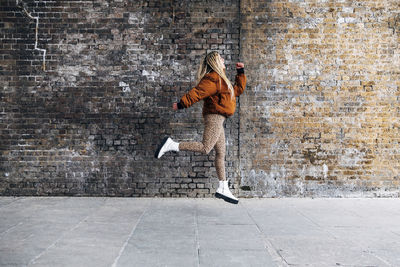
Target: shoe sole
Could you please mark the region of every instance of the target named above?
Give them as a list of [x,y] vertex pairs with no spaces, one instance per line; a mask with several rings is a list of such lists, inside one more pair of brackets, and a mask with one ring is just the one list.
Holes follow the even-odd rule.
[[215,195],[216,198],[221,198],[225,201],[233,204],[238,204],[239,200],[235,200],[225,196],[221,194],[216,192]]
[[158,147],[156,151],[154,156],[158,159],[159,153],[161,149],[165,144],[168,139],[168,137],[165,137],[162,141],[160,145]]

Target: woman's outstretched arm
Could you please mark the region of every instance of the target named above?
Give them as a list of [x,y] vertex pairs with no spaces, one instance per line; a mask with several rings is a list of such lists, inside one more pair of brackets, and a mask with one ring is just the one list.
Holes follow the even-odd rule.
[[246,84],[246,77],[244,73],[244,64],[240,62],[239,62],[237,63],[236,64],[237,74],[235,78],[235,82],[234,86],[235,96],[240,96],[243,92],[245,88]]

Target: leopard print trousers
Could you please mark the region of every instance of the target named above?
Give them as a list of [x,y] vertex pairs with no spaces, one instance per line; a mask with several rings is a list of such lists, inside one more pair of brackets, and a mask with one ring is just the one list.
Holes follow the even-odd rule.
[[200,152],[206,154],[208,154],[214,147],[216,152],[214,161],[218,179],[222,181],[226,179],[225,174],[225,152],[226,154],[225,140],[224,125],[225,117],[219,114],[208,114],[203,117],[204,119],[204,123],[203,142],[183,142],[179,143],[179,150],[184,151],[189,151]]

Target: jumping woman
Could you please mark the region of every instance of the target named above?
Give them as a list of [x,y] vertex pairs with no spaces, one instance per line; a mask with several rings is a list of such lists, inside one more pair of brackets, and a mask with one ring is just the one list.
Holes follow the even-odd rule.
[[197,73],[197,85],[182,97],[179,103],[173,103],[172,107],[175,110],[191,107],[194,103],[204,99],[203,112],[204,129],[202,142],[183,142],[179,143],[174,141],[169,137],[165,137],[157,149],[155,154],[155,158],[159,158],[169,151],[192,151],[207,154],[215,147],[215,166],[219,182],[219,186],[215,194],[216,198],[221,198],[228,202],[238,204],[238,199],[230,192],[225,175],[225,155],[226,149],[224,127],[224,123],[225,119],[233,115],[236,107],[236,97],[242,94],[246,85],[246,77],[244,73],[244,64],[240,62],[236,63],[237,74],[235,79],[235,83],[233,86],[225,74],[225,67],[224,60],[218,52],[214,51],[207,54],[200,64]]

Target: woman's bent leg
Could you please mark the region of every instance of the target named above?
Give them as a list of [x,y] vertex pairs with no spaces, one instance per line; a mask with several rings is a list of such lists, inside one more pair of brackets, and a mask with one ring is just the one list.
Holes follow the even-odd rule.
[[223,127],[223,123],[225,118],[221,115],[215,114],[209,114],[204,117],[204,123],[203,142],[179,142],[179,151],[189,151],[200,152],[206,154],[210,152],[217,142],[220,135],[224,130]]

